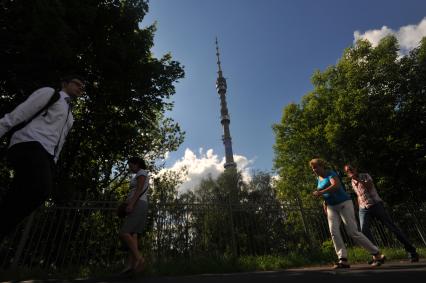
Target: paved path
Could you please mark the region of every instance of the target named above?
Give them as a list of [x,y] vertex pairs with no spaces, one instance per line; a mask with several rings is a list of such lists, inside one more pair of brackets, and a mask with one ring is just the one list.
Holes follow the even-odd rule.
[[164,277],[154,277],[122,278],[116,277],[76,280],[67,280],[25,281],[28,283],[39,283],[43,282],[54,283],[100,283],[104,282],[109,283],[135,283],[139,282],[148,283],[196,283],[236,283],[240,282],[249,283],[273,283],[278,282],[282,283],[305,282],[310,282],[319,283],[323,282],[332,283],[360,283],[371,282],[378,283],[397,282],[401,283],[426,282],[426,260],[422,260],[418,263],[409,263],[408,261],[398,262],[390,262],[380,267],[373,268],[366,264],[361,264],[353,265],[350,269],[340,270],[333,270],[328,267],[320,267],[289,269],[278,271],[252,272],[223,274],[207,274],[188,276]]

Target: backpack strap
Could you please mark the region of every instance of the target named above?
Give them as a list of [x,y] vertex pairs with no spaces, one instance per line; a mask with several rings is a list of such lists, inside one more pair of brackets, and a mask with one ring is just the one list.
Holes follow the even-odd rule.
[[43,113],[43,116],[46,116],[49,107],[59,100],[60,96],[60,95],[59,91],[55,90],[53,94],[45,106],[36,113],[29,119],[18,124],[11,128],[7,133],[7,138],[9,142],[11,138],[14,133],[19,130],[23,128],[31,122],[31,121],[42,113]]
[[333,170],[336,174],[341,184],[341,185],[346,192],[346,186],[344,182],[343,181],[342,175],[341,171],[337,170],[338,169],[333,168]]
[[51,97],[47,104],[46,104],[42,110],[38,112],[33,116],[31,120],[38,116],[41,112],[45,111],[42,116],[45,117],[47,115],[48,109],[51,106],[60,99],[60,95],[59,91],[55,90],[53,95]]

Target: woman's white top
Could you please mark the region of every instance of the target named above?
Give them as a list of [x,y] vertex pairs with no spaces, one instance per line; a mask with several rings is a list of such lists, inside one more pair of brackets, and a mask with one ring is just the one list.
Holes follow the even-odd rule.
[[145,180],[143,185],[143,189],[142,191],[144,192],[139,199],[147,201],[148,200],[147,196],[149,183],[149,177],[148,172],[142,169],[140,169],[133,177],[130,182],[130,190],[127,198],[128,200],[132,198],[137,188],[137,181],[138,177],[143,176],[145,176]]

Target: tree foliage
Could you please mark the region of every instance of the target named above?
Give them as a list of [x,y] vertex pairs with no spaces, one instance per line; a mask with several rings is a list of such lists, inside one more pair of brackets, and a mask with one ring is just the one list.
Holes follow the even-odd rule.
[[75,123],[62,152],[58,168],[61,191],[66,191],[68,186],[81,191],[89,190],[97,192],[115,182],[121,177],[126,169],[126,159],[132,155],[140,155],[151,161],[163,157],[166,152],[175,150],[182,143],[184,134],[177,123],[163,114],[172,107],[171,98],[175,91],[173,84],[184,76],[183,67],[168,54],[156,59],[151,52],[156,25],[141,27],[145,15],[148,11],[147,1],[137,0],[114,0],[110,1],[94,0],[77,0],[73,1],[55,0],[16,1],[6,0],[0,3],[0,35],[1,39],[0,58],[2,65],[0,72],[0,113],[4,114],[12,109],[38,87],[47,86],[56,86],[61,75],[72,73],[82,74],[87,80],[86,95],[74,108]]
[[368,41],[358,41],[355,46],[347,49],[336,65],[330,66],[323,72],[317,71],[312,75],[313,91],[304,96],[300,104],[291,104],[285,107],[281,122],[273,126],[276,137],[275,150],[275,166],[281,178],[278,187],[278,194],[288,201],[294,201],[301,196],[304,202],[311,202],[310,193],[315,184],[307,162],[314,157],[322,157],[341,170],[344,163],[349,162],[370,173],[376,182],[384,199],[392,204],[408,201],[424,201],[426,197],[424,186],[426,177],[426,37],[422,40],[419,46],[406,55],[399,57],[397,40],[391,36],[381,40],[377,47],[372,47]]
[[293,226],[284,227],[287,220],[287,216],[276,196],[276,192],[271,174],[267,172],[254,171],[249,181],[244,181],[242,172],[233,169],[224,171],[216,180],[211,177],[205,179],[193,190],[182,195],[181,199],[189,200],[191,215],[190,220],[194,238],[193,243],[199,248],[212,255],[220,251],[227,256],[258,254],[279,253],[294,248],[289,231]]

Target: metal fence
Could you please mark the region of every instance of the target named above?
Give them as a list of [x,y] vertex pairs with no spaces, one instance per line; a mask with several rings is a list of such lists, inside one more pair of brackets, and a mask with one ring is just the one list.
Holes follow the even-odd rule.
[[[197,203],[177,203],[151,204],[146,232],[142,235],[140,243],[142,251],[154,262],[158,260],[171,260],[181,257],[189,258],[207,254],[210,256],[277,255],[319,246],[330,238],[326,219],[320,208],[311,208],[289,207],[276,204],[223,203],[219,204]],[[0,247],[0,269],[4,269],[22,266],[30,269],[35,268],[50,270],[58,270],[72,267],[87,266],[99,266],[107,269],[122,264],[125,252],[118,238],[120,219],[115,216],[116,201],[104,199],[100,200],[88,200],[80,199],[61,206],[47,204],[33,214],[8,238],[4,240]],[[425,204],[400,208],[396,211],[389,211],[402,229],[417,246],[426,246],[426,209]],[[400,243],[379,223],[373,223],[373,232],[380,246],[393,247],[401,247]],[[344,234],[347,244],[352,245],[351,240]]]

